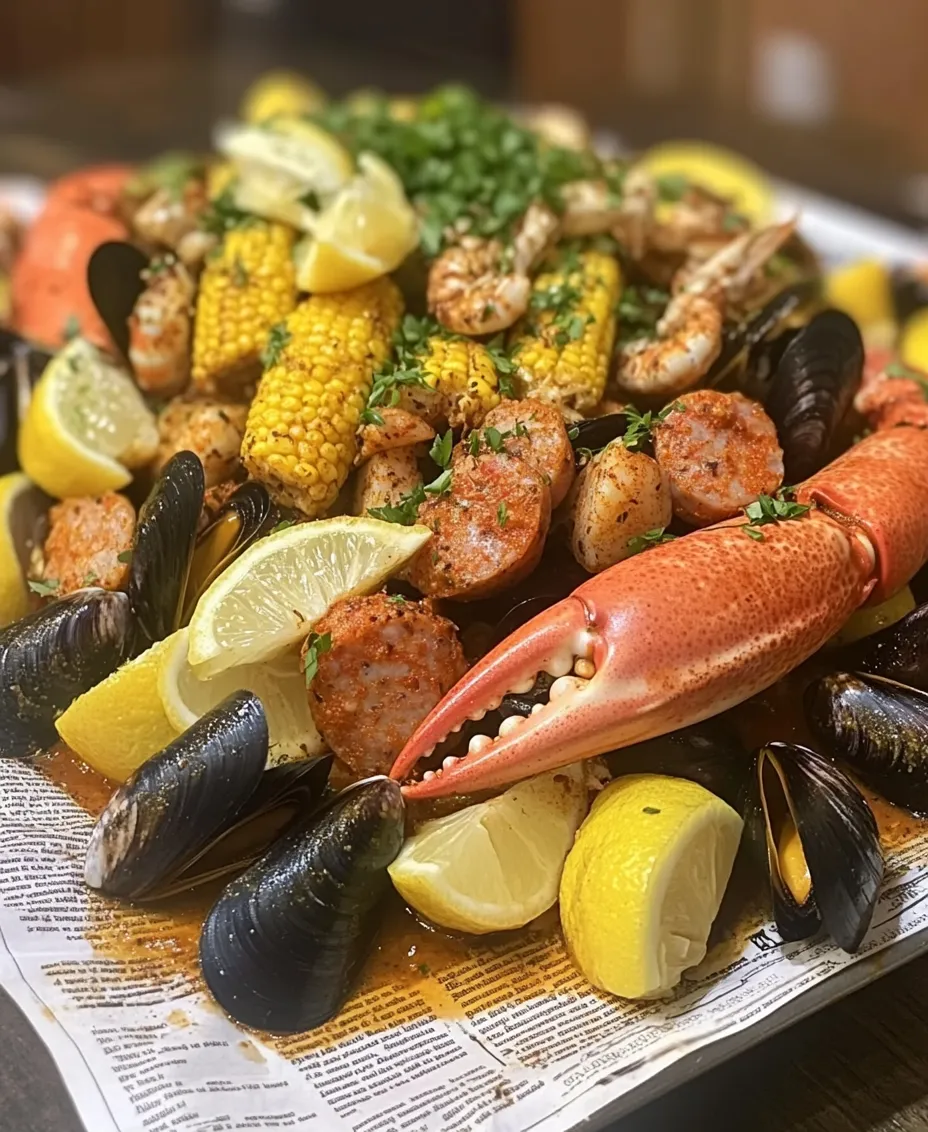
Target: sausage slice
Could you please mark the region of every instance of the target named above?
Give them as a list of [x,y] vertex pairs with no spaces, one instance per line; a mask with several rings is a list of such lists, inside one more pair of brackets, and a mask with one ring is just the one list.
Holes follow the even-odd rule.
[[677,401],[684,408],[670,413],[655,431],[655,453],[658,463],[670,479],[674,514],[687,523],[701,527],[732,517],[761,494],[772,494],[783,482],[783,459],[774,424],[759,404],[738,393],[725,393],[713,390],[698,390],[679,397]]
[[318,656],[318,668],[307,693],[314,723],[334,753],[360,777],[387,772],[416,727],[468,668],[453,624],[433,612],[428,601],[415,602],[380,594],[337,601],[315,627],[316,634],[331,634],[331,649]]
[[45,581],[58,581],[57,595],[61,596],[89,585],[116,591],[125,583],[129,565],[118,558],[131,549],[136,520],[134,508],[128,499],[116,493],[109,492],[97,498],[82,497],[67,499],[54,505],[49,512],[49,531],[44,545],[42,574]]
[[[533,399],[505,400],[487,414],[481,430],[485,439],[488,428],[493,428],[500,434],[502,447],[506,452],[527,462],[549,483],[552,507],[556,507],[565,497],[574,479],[575,467],[574,454],[563,417],[558,407]],[[481,450],[488,447],[484,439]]]
[[418,521],[430,527],[435,534],[410,563],[405,576],[423,594],[466,601],[486,597],[508,588],[529,574],[539,562],[550,523],[551,495],[547,484],[529,464],[504,452],[475,457],[461,457],[455,461],[450,492],[428,500],[419,507]]

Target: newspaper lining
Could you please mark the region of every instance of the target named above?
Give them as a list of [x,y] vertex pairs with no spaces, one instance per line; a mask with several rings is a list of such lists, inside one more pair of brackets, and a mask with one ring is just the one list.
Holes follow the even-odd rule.
[[[721,966],[712,953],[668,1002],[624,1003],[590,991],[559,945],[549,940],[527,943],[430,973],[417,987],[378,987],[353,998],[326,1032],[268,1042],[233,1025],[183,972],[152,971],[151,961],[121,963],[95,952],[87,937],[94,932],[94,897],[85,890],[80,873],[91,820],[70,798],[29,767],[0,759],[0,853],[5,865],[0,881],[0,980],[50,1048],[84,1123],[93,1132],[142,1132],[310,1129],[337,1132],[432,1132],[438,1128],[463,1132],[562,1132],[596,1113],[685,1055],[757,1022],[830,975],[928,924],[928,877],[917,872],[928,838],[919,836],[894,853],[869,935],[854,958],[822,941],[783,945],[770,924],[754,932],[743,953]],[[541,996],[524,993],[540,970],[552,992]],[[149,912],[131,919],[132,931],[144,932]],[[375,1015],[383,1027],[374,1033],[364,1023]]]

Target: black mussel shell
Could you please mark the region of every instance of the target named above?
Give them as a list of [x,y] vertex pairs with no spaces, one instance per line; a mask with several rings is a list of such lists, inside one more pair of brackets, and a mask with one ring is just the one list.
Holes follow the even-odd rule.
[[127,595],[94,588],[79,590],[15,622],[0,631],[0,756],[27,757],[47,749],[58,740],[55,721],[79,695],[83,694],[113,672],[126,659],[131,642],[133,621]]
[[19,468],[17,442],[19,426],[31,397],[31,391],[51,357],[49,353],[30,344],[11,331],[0,329],[0,474],[6,474]]
[[800,309],[812,301],[818,289],[814,283],[806,281],[787,286],[758,310],[739,323],[728,326],[724,332],[722,350],[706,376],[705,382],[708,386],[737,389],[760,401],[764,400],[765,383],[759,376],[758,371],[766,367],[766,353],[770,344],[787,331],[787,325]]
[[205,490],[204,470],[199,457],[187,450],[174,455],[165,465],[140,511],[132,554],[127,591],[140,629],[139,650],[163,639],[180,626],[186,590]]
[[87,886],[113,896],[137,900],[169,882],[235,820],[257,789],[265,769],[268,751],[268,727],[262,703],[251,692],[235,692],[161,751],[147,760],[113,796],[93,829],[83,872]]
[[570,426],[571,442],[579,460],[581,451],[585,449],[595,453],[606,447],[609,443],[625,434],[628,426],[626,414],[619,412],[582,420]]
[[839,672],[820,678],[807,688],[804,701],[806,716],[813,731],[835,756],[847,762],[860,777],[891,802],[918,813],[928,813],[928,693],[877,676]]
[[613,775],[640,773],[653,773],[688,779],[697,783],[727,802],[741,814],[750,777],[750,764],[745,748],[734,731],[722,721],[713,719],[609,753],[604,758]]
[[861,642],[854,655],[854,668],[858,668],[867,673],[884,677],[902,684],[928,692],[928,603],[923,603],[900,620]]
[[97,247],[88,261],[87,272],[88,289],[95,307],[116,345],[124,356],[128,356],[129,340],[128,321],[137,300],[146,287],[141,272],[149,265],[148,257],[135,245],[121,241],[107,241]]
[[796,483],[815,473],[828,462],[832,440],[860,385],[863,370],[864,350],[861,334],[852,318],[837,310],[826,310],[815,316],[790,343],[781,357],[765,405],[766,411],[774,422],[784,457],[785,479],[790,483]]
[[351,786],[320,811],[309,827],[285,837],[224,891],[205,921],[200,941],[200,958],[204,978],[213,996],[232,1018],[246,1026],[278,1033],[302,1032],[323,1024],[338,1012],[351,990],[375,938],[380,904],[390,887],[387,868],[401,848],[404,837],[404,804],[398,784],[379,776]]
[[[883,875],[883,859],[876,822],[870,807],[852,780],[829,759],[798,745],[777,742],[760,749],[756,762],[758,786],[766,823],[768,858],[775,919],[782,937],[788,941],[807,938],[822,926],[843,951],[854,952],[860,946],[871,920]],[[787,816],[794,822],[810,882],[808,897],[798,901],[782,876],[778,843],[780,828],[771,828],[777,812],[777,794],[781,818]]]
[[213,519],[197,538],[187,583],[181,625],[188,622],[199,598],[217,576],[252,543],[268,531],[275,521],[277,512],[264,485],[251,479],[239,486],[222,506]]

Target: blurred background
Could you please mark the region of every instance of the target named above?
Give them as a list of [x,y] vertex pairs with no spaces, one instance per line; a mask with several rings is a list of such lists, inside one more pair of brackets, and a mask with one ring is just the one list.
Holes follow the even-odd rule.
[[233,112],[250,80],[273,65],[302,68],[335,95],[362,84],[409,93],[449,79],[469,81],[489,95],[514,100],[568,101],[633,147],[672,136],[699,136],[740,149],[777,174],[908,223],[928,224],[928,6],[925,0],[647,0],[469,0],[465,5],[428,0],[75,0],[4,0],[0,5],[0,173],[27,172],[47,177],[88,159],[146,157],[166,146],[204,146],[215,117]]

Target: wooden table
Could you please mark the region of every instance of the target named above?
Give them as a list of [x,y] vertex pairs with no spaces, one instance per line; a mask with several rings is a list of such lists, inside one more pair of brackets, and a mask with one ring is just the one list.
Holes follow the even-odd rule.
[[[922,1132],[928,1124],[928,962],[927,957],[897,971],[613,1125],[609,1132],[735,1132],[748,1128],[758,1132]],[[0,991],[0,1132],[84,1132],[48,1053],[10,999]]]
[[[610,1132],[722,1132],[750,1128],[758,1132],[912,1132],[928,1127],[928,966],[927,957],[892,974],[615,1124]],[[0,171],[52,176],[88,158],[142,158],[167,145],[206,147],[209,123],[234,106],[246,80],[271,62],[257,46],[249,57],[176,60],[169,66],[134,63],[122,71],[72,76],[0,103]],[[0,991],[0,1132],[84,1132],[49,1056],[13,1003]],[[419,72],[415,82],[397,65],[393,76],[368,61],[329,50],[312,71],[334,91],[373,81],[394,87],[419,88],[441,77]],[[494,89],[491,75],[483,85]]]

